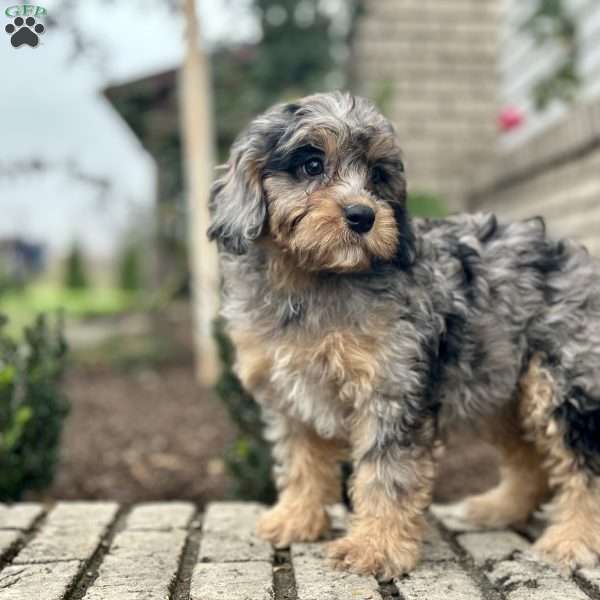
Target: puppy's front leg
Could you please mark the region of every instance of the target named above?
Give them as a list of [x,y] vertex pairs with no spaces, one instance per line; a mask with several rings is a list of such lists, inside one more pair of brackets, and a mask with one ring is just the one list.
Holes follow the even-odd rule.
[[[347,536],[330,544],[329,553],[336,567],[361,574],[378,575],[388,579],[412,570],[418,562],[425,525],[424,513],[430,504],[435,471],[432,447],[424,442],[422,431],[416,432],[412,443],[375,415],[368,415],[357,423],[354,433],[355,474],[351,491],[354,511],[351,529]],[[424,429],[432,429],[428,423]]]
[[319,437],[314,431],[302,424],[280,415],[270,415],[268,431],[268,435],[274,446],[275,472],[279,498],[275,506],[262,516],[258,525],[258,534],[278,547],[284,547],[293,542],[317,540],[328,530],[330,523],[325,507],[339,501],[341,492],[339,460],[343,451],[342,445],[335,440],[327,440]]

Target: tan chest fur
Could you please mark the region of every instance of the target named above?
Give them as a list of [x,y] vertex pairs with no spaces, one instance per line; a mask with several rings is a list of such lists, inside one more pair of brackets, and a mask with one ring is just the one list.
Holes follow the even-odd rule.
[[236,371],[242,383],[261,403],[273,406],[305,421],[315,425],[317,429],[336,429],[338,434],[344,420],[362,400],[370,395],[377,373],[377,354],[383,333],[381,327],[369,327],[369,332],[355,331],[348,327],[311,335],[306,332],[298,331],[274,339],[263,336],[251,329],[235,329],[230,332],[237,351]]

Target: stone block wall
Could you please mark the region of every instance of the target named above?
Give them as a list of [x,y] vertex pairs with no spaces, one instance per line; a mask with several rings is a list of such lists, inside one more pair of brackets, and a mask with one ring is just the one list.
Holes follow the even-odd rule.
[[375,100],[396,125],[405,151],[410,189],[417,191],[435,193],[444,199],[453,211],[465,208],[465,198],[479,170],[494,158],[497,138],[496,118],[498,107],[497,52],[501,0],[365,0],[363,16],[358,20],[353,51],[353,71],[356,91]]

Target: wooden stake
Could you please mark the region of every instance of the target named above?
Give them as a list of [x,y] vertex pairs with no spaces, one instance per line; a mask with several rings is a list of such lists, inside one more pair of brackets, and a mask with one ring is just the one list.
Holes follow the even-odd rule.
[[216,346],[212,331],[212,323],[218,311],[219,291],[218,259],[216,245],[209,242],[206,233],[209,223],[208,199],[210,186],[213,176],[214,155],[213,116],[209,64],[201,43],[201,32],[198,22],[195,0],[184,0],[184,11],[187,28],[185,57],[180,78],[180,95],[187,187],[190,267],[191,271],[196,362],[196,373],[199,383],[208,386],[214,384],[220,370]]

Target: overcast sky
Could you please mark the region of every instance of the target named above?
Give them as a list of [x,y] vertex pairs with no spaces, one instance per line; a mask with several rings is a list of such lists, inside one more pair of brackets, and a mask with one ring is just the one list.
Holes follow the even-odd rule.
[[[105,7],[100,0],[84,0],[79,3],[75,17],[87,34],[98,40],[108,57],[101,69],[92,59],[72,57],[72,38],[60,28],[47,30],[38,48],[13,48],[3,27],[10,21],[4,14],[5,7],[18,3],[14,0],[0,0],[2,9],[0,35],[0,64],[2,75],[0,99],[0,236],[19,234],[47,243],[53,252],[60,251],[74,239],[79,239],[96,255],[109,256],[127,225],[127,216],[151,206],[153,196],[154,166],[137,141],[100,93],[105,86],[169,68],[178,64],[182,55],[182,23],[156,0],[119,0]],[[256,34],[254,23],[247,12],[233,7],[231,0],[203,0],[201,17],[208,44],[224,38],[247,38]],[[33,174],[20,164],[36,157],[52,165],[62,165],[70,161],[87,174],[108,179],[112,185],[109,199],[102,202],[95,187],[67,176],[68,169],[58,167],[41,174]],[[40,2],[59,23],[74,16],[55,14],[56,0]],[[7,177],[1,172],[13,164],[14,175]]]

